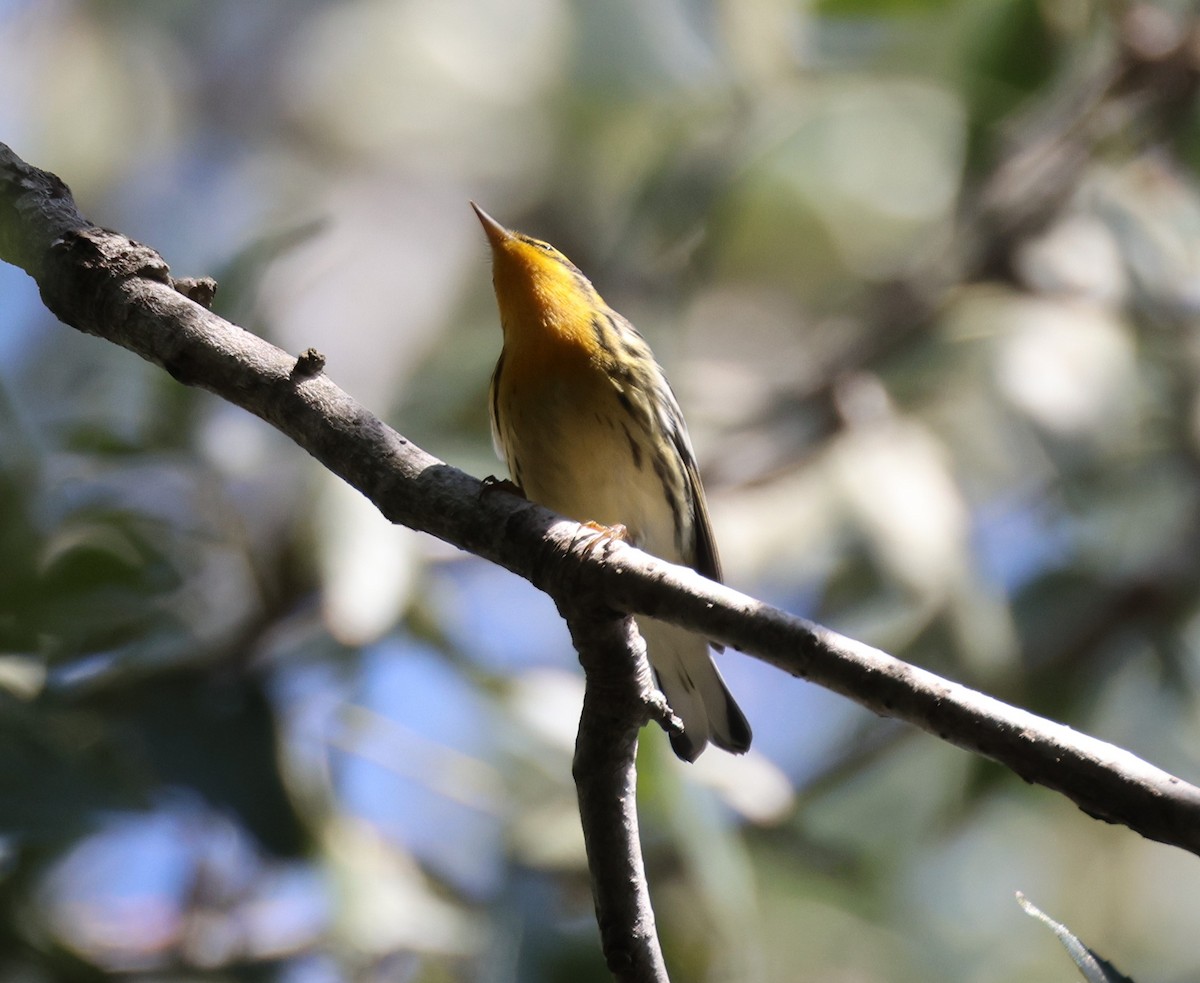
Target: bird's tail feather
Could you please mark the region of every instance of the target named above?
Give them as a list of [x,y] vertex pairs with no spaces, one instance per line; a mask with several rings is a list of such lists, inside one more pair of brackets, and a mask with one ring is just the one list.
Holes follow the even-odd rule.
[[750,746],[752,735],[749,723],[731,695],[710,655],[707,641],[695,634],[654,619],[642,617],[636,620],[647,646],[647,652],[659,686],[675,714],[683,722],[684,733],[670,736],[672,747],[677,756],[686,761],[694,761],[709,742],[731,753],[744,753]]

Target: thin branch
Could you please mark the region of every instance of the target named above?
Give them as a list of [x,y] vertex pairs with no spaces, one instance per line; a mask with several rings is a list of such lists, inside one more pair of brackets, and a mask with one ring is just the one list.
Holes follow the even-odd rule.
[[95,228],[78,214],[62,181],[27,165],[0,143],[0,256],[33,274],[51,311],[71,326],[131,349],[190,385],[201,386],[265,419],[369,498],[388,519],[425,532],[503,566],[545,590],[570,611],[594,604],[683,624],[847,696],[875,712],[902,719],[963,748],[999,761],[1024,778],[1065,794],[1088,814],[1200,855],[1200,790],[1122,750],[909,665],[881,652],[616,542],[602,558],[577,549],[587,531],[536,505],[499,492],[484,495],[479,481],[427,454],[393,431],[322,375],[310,375],[316,359],[309,354],[300,373],[295,358],[218,317],[180,294],[158,254],[119,235]]
[[669,722],[672,714],[654,687],[644,645],[630,617],[589,606],[563,611],[586,675],[586,686],[573,767],[601,942],[609,970],[620,983],[666,983],[668,978],[657,936],[639,840],[636,804],[636,759],[639,730],[652,719]]

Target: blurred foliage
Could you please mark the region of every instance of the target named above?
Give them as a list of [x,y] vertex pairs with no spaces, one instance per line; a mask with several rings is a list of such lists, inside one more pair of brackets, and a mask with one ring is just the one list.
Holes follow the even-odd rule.
[[[1133,751],[1193,781],[1199,772],[1200,361],[1200,28],[1189,3],[1082,0],[444,0],[162,2],[0,1],[0,140],[69,183],[88,217],[158,247],[178,275],[217,275],[219,312],[295,352],[317,346],[333,379],[432,452],[479,475],[499,472],[488,439],[484,393],[499,343],[485,247],[466,200],[561,247],[651,339],[689,415],[729,579],[740,588]],[[164,981],[604,980],[569,770],[581,684],[566,635],[547,599],[500,571],[387,523],[263,424],[113,348],[52,323],[24,275],[0,267],[0,982],[125,979]],[[737,760],[713,751],[686,768],[648,731],[640,764],[643,832],[660,930],[678,980],[1062,981],[1062,953],[1011,901],[1023,889],[1139,979],[1196,979],[1197,870],[1174,851],[1101,825],[1000,769],[730,652],[721,665],[756,729],[755,751]]]

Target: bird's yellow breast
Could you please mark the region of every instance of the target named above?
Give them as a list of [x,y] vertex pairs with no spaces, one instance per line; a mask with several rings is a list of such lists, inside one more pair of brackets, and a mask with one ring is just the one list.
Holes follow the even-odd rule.
[[495,384],[493,404],[498,437],[513,476],[531,498],[567,515],[586,520],[604,521],[604,517],[588,511],[589,489],[604,483],[601,468],[614,466],[614,444],[618,435],[616,392],[608,375],[594,361],[586,346],[578,344],[568,335],[548,333],[537,339],[525,337],[507,339]]
[[626,526],[633,543],[676,562],[684,559],[675,517],[665,488],[660,452],[650,434],[627,409],[629,397],[603,368],[578,347],[564,347],[559,356],[569,361],[569,368],[525,375],[510,370],[508,345],[496,382],[493,406],[498,440],[512,476],[530,499],[577,521]]

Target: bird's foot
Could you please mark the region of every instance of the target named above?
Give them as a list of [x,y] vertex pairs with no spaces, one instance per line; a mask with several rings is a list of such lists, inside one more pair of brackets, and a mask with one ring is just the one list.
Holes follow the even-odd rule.
[[627,526],[619,523],[609,526],[589,520],[581,524],[586,528],[597,534],[596,541],[612,541],[631,542]]

